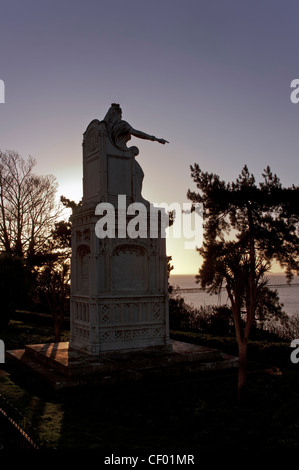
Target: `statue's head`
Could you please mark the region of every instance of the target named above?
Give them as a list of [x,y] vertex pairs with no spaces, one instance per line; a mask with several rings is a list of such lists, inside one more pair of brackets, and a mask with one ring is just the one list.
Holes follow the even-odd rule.
[[106,121],[109,127],[114,124],[117,120],[121,120],[122,116],[122,111],[119,104],[115,103],[112,103],[104,119],[104,121]]
[[113,113],[114,114],[119,115],[121,119],[122,115],[122,110],[119,104],[113,103],[112,102],[110,110],[111,108]]

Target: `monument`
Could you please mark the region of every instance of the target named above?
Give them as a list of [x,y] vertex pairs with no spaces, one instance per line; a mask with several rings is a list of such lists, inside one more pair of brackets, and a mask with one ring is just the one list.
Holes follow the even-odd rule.
[[[70,342],[63,342],[26,345],[25,348],[6,351],[6,359],[16,361],[47,382],[56,390],[84,385],[106,385],[156,376],[175,375],[188,372],[205,372],[237,367],[238,359],[207,347],[169,339],[168,304],[168,281],[165,230],[165,213],[161,212],[159,220],[153,205],[142,197],[143,172],[136,158],[139,152],[137,146],[126,147],[132,135],[164,144],[168,142],[134,129],[123,119],[119,104],[112,104],[104,119],[91,121],[83,136],[83,203],[74,209],[71,217],[72,225],[72,241]],[[151,224],[153,220],[162,224]]]
[[[168,142],[134,129],[126,121],[122,120],[122,112],[119,104],[112,104],[102,122],[96,119],[89,124],[83,136],[83,192],[82,205],[74,209],[71,217],[72,227],[71,304],[71,331],[70,348],[78,350],[94,355],[109,351],[125,351],[149,348],[169,348],[167,258],[166,253],[165,235],[160,225],[154,235],[150,233],[152,205],[141,196],[142,188],[143,172],[136,158],[139,153],[137,146],[126,147],[132,135],[164,144]],[[142,233],[128,233],[127,227],[133,224],[136,214],[143,218],[145,229]],[[113,233],[108,230],[97,233],[97,223],[104,227],[108,212],[111,217]]]

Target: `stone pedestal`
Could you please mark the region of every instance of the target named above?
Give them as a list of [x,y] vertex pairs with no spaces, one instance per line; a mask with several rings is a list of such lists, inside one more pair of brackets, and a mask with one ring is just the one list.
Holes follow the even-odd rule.
[[[121,149],[111,141],[106,121],[93,120],[87,128],[83,140],[83,194],[82,205],[73,210],[72,218],[71,315],[71,331],[70,348],[94,355],[109,351],[124,351],[151,348],[169,348],[167,259],[166,254],[165,238],[161,233],[150,236],[150,203],[142,198],[141,192],[143,172],[136,158],[139,150],[135,147]],[[142,212],[143,232],[134,220],[139,211],[134,212],[136,207],[146,208],[146,212]],[[104,227],[104,220],[108,221],[105,238],[100,238],[96,232],[97,223]],[[127,227],[131,222],[131,227],[136,225],[137,238],[129,237]]]
[[7,351],[6,356],[11,363],[20,364],[56,390],[73,387],[84,386],[107,386],[149,378],[156,379],[193,373],[202,374],[213,374],[226,371],[231,372],[236,370],[238,366],[238,358],[224,354],[217,350],[198,345],[190,344],[178,341],[172,341],[172,350],[153,349],[135,350],[128,352],[108,352],[95,356],[70,348],[68,342],[27,345],[24,349]]

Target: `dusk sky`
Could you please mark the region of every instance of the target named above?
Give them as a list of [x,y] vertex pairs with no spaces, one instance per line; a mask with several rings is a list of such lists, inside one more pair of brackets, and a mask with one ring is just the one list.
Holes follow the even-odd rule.
[[[0,0],[0,78],[5,82],[5,103],[0,105],[0,150],[17,150],[25,159],[31,154],[37,161],[36,174],[55,174],[59,184],[58,194],[79,201],[82,195],[82,135],[91,120],[103,119],[111,103],[120,103],[124,118],[135,128],[170,141],[164,146],[154,142],[132,139],[131,145],[137,145],[140,151],[138,160],[144,172],[143,197],[155,203],[187,202],[186,193],[195,186],[190,176],[190,164],[197,162],[204,171],[214,172],[227,181],[236,179],[245,163],[258,179],[268,164],[286,186],[298,184],[299,162],[299,105],[291,102],[291,81],[299,77],[299,3],[295,0],[187,0],[115,1],[89,0]],[[176,274],[197,273],[200,259],[196,251],[183,249],[183,240],[167,240],[167,252],[172,256]]]

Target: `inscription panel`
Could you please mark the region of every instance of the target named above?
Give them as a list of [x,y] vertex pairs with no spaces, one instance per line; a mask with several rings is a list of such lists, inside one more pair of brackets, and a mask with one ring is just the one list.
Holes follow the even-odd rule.
[[139,246],[126,245],[122,246],[118,246],[113,252],[112,261],[112,291],[117,292],[125,291],[126,292],[145,292],[147,289],[147,272],[148,262],[145,249]]
[[122,194],[120,195],[125,195],[131,197],[132,190],[131,171],[131,159],[117,156],[111,156],[111,154],[108,158],[108,191],[110,196]]

